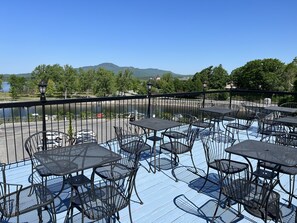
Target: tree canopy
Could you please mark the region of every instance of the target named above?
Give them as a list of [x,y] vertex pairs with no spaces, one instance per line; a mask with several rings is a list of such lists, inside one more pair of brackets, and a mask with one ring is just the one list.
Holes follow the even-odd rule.
[[[91,69],[76,69],[69,65],[62,66],[58,64],[50,65],[41,64],[32,71],[30,78],[26,78],[16,75],[10,75],[8,79],[10,86],[11,97],[16,98],[21,94],[34,95],[39,94],[38,85],[41,80],[46,81],[48,85],[47,90],[47,96],[64,97],[64,98],[73,97],[78,95],[113,96],[117,95],[121,96],[132,90],[137,94],[147,94],[146,83],[148,81],[135,78],[132,71],[128,69],[121,71],[116,74],[103,68]],[[291,91],[297,91],[297,56],[290,64],[286,64],[277,59],[270,58],[253,60],[248,62],[244,65],[233,70],[230,75],[228,73],[221,64],[217,66],[209,66],[196,73],[191,77],[187,79],[179,79],[169,72],[152,79],[153,85],[152,91],[158,93],[191,92],[203,90],[204,83],[207,89],[216,90],[220,90],[225,89],[227,85],[233,82],[237,89],[258,90]],[[2,84],[3,76],[0,74],[0,87]]]

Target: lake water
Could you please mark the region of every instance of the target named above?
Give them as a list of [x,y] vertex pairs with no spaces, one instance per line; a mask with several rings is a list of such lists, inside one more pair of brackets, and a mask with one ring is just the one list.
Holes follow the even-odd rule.
[[10,88],[10,84],[7,82],[2,82],[2,91],[5,92],[9,92]]

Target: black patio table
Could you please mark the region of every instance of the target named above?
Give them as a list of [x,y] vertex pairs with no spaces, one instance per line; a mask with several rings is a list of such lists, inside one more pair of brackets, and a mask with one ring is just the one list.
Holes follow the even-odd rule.
[[[289,167],[297,167],[297,149],[292,147],[283,145],[253,140],[245,140],[225,149],[225,151],[231,154],[239,155],[245,158],[249,164],[252,172],[253,172],[253,168],[248,158],[266,162],[271,163],[276,165],[274,169],[276,171],[280,170],[280,166]],[[280,182],[278,182],[283,191],[291,196],[296,196],[290,192],[284,189]]]
[[[198,110],[205,112],[209,114],[209,116],[215,119],[214,121],[215,123],[216,121],[219,126],[219,122],[224,120],[224,117],[226,117],[226,115],[230,114],[234,112],[235,112],[235,110],[227,108],[214,106],[213,107],[209,107],[201,108]],[[224,124],[223,127],[225,128]],[[215,126],[214,127],[215,129]]]
[[[75,177],[71,177],[71,174],[91,168],[93,168],[110,163],[115,162],[121,159],[120,155],[109,150],[101,146],[96,143],[85,143],[83,144],[77,144],[69,146],[63,147],[58,147],[50,150],[46,150],[40,151],[34,154],[35,158],[43,165],[47,168],[52,175],[61,176],[65,179],[68,177],[68,181],[74,188],[78,185],[90,182],[89,178],[83,175],[78,175]],[[68,207],[67,214],[72,207],[73,192],[71,189],[71,201]],[[60,191],[57,196],[63,191],[65,184],[66,180],[63,181],[63,185]]]
[[78,144],[65,147],[60,147],[49,150],[45,150],[37,152],[34,155],[37,160],[43,165],[47,168],[52,175],[61,176],[66,176],[70,174],[99,166],[109,163],[115,162],[121,159],[121,156],[101,146],[96,143],[86,143],[82,144]]
[[297,149],[292,147],[264,142],[253,140],[245,140],[225,149],[225,151],[234,154],[242,156],[245,158],[249,158],[258,160],[271,163],[282,166],[293,167],[297,165]]
[[[154,169],[153,171],[155,174],[156,170],[156,142],[161,140],[161,137],[158,137],[157,134],[158,131],[166,130],[172,128],[177,127],[181,125],[181,123],[173,121],[157,118],[146,118],[144,119],[143,119],[135,121],[131,121],[130,124],[140,127],[143,129],[148,139],[153,141],[153,147],[152,147],[154,155]],[[149,136],[147,130],[153,130],[153,136]]]
[[288,127],[293,129],[291,130],[294,131],[294,130],[297,126],[297,117],[293,116],[288,116],[284,117],[278,118],[274,120],[275,122]]
[[275,113],[279,113],[278,112],[283,114],[292,115],[296,113],[297,113],[297,108],[284,107],[276,106],[266,106],[268,107],[264,107],[264,109]]

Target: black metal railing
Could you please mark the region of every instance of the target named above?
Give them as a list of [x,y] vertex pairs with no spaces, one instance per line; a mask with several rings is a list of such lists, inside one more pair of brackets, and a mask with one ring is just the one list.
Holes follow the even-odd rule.
[[[28,157],[23,145],[25,141],[30,135],[43,129],[50,130],[57,130],[62,131],[74,136],[75,132],[85,129],[89,129],[95,132],[97,141],[100,143],[115,137],[114,133],[113,126],[120,125],[128,129],[129,120],[137,119],[150,116],[159,118],[179,120],[182,114],[200,115],[199,108],[213,106],[230,106],[234,104],[242,105],[241,103],[265,106],[270,104],[277,105],[287,101],[292,101],[296,99],[297,93],[281,92],[248,91],[235,89],[230,90],[166,94],[153,94],[148,97],[147,95],[115,97],[74,99],[39,101],[4,103],[0,103],[0,162],[11,163],[25,161]],[[46,127],[42,125],[43,121],[43,104],[44,107]]]

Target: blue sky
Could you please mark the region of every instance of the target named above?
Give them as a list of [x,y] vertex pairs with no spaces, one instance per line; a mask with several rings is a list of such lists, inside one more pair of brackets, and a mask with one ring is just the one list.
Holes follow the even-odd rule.
[[209,66],[217,66],[221,63],[228,73],[254,59],[276,58],[285,63],[290,63],[297,55],[297,0],[144,0],[20,0],[0,0],[0,74],[8,74],[28,73],[33,71],[35,67],[41,64],[56,64],[64,65],[68,64],[76,68],[82,66],[95,65],[106,62],[110,62],[120,66],[131,66],[139,68],[157,68],[167,70],[180,74],[194,74]]

